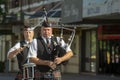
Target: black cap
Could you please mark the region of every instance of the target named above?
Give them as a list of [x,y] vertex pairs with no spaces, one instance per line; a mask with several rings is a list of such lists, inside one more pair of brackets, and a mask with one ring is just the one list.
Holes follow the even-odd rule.
[[44,20],[42,24],[42,27],[51,27],[51,24],[47,21]]
[[33,31],[34,29],[32,27],[24,25],[22,30],[25,31]]

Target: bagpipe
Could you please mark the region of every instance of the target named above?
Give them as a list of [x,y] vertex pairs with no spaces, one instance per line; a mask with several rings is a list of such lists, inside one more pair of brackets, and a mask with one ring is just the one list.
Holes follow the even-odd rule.
[[[75,29],[64,28],[62,24],[61,28],[62,26],[61,31],[59,39],[60,37],[60,41],[58,43],[57,40],[54,40],[54,44],[55,48],[54,48],[52,53],[55,55],[55,59],[57,57],[61,57],[65,55],[67,53],[66,50],[68,47],[70,48],[75,35]],[[63,36],[64,32],[63,31],[65,30],[69,30],[71,34],[67,41],[67,43],[64,41]],[[63,62],[60,64],[66,65],[67,64],[69,60],[67,60]],[[66,44],[63,48],[62,46],[62,42],[63,40]]]

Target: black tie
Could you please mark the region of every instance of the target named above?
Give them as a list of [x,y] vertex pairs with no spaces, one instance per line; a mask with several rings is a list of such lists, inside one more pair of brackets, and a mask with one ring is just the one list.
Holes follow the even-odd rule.
[[46,38],[47,48],[48,46],[49,53],[51,53],[51,49],[52,51],[51,46],[49,40],[49,38]]
[[47,45],[49,42],[48,38],[47,37],[46,39]]
[[47,46],[50,47],[49,39],[47,38],[46,37]]

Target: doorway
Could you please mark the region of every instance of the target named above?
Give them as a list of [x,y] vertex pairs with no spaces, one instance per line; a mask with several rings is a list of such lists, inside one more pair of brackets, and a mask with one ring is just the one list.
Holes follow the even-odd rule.
[[97,50],[96,45],[97,41],[96,34],[96,30],[92,30],[94,29],[90,30],[86,30],[82,31],[82,40],[81,44],[82,42],[81,46],[82,44],[81,49],[81,71],[84,72],[94,72],[92,73],[96,72],[96,56]]

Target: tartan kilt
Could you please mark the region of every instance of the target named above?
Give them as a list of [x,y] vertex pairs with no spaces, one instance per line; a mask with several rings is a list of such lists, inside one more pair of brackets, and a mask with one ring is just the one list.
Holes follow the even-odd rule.
[[15,79],[16,80],[22,80],[23,76],[22,72],[19,71],[16,76]]
[[61,80],[61,72],[59,71],[46,72],[39,72],[38,69],[35,73],[35,80]]
[[[44,73],[37,70],[36,69],[34,74],[35,78],[32,80],[61,80],[61,72],[58,70],[50,72],[44,72]],[[15,79],[16,80],[23,80],[23,73],[19,71],[16,76]],[[24,80],[28,80],[30,79],[26,79]]]

